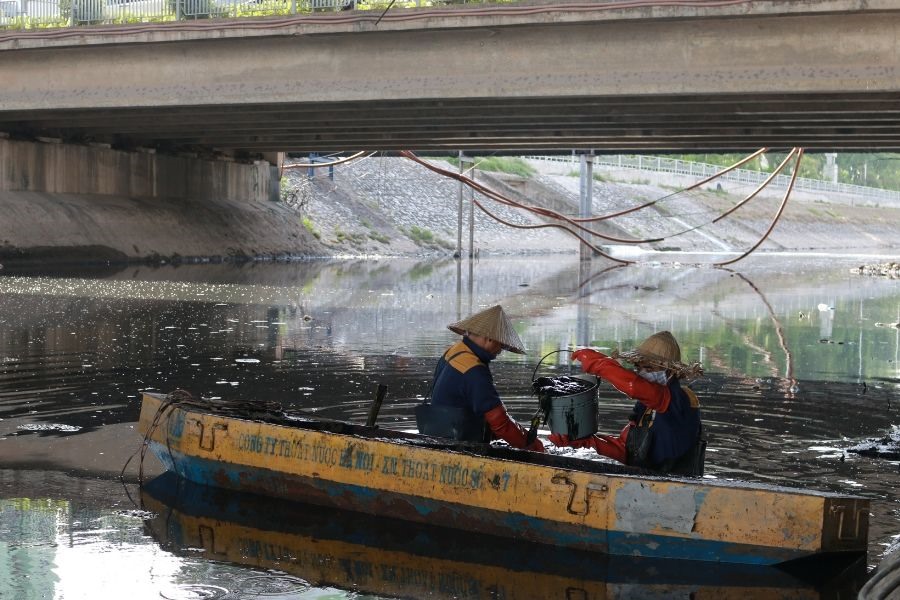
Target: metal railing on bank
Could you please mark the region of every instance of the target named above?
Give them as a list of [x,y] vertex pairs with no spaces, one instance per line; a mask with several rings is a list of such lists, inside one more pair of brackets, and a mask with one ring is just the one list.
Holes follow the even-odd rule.
[[[700,179],[712,176],[722,170],[724,166],[656,156],[636,155],[596,155],[593,161],[595,167],[601,167],[663,173]],[[900,191],[807,178],[798,177],[793,189],[811,192],[819,192],[827,194],[838,194],[863,200],[869,203],[889,204],[895,206],[900,206]],[[770,174],[765,172],[743,169],[735,169],[721,176],[720,181],[756,186],[762,183]],[[572,164],[573,170],[578,168],[578,158],[569,156],[525,156],[527,160]],[[791,180],[790,175],[778,175],[769,185],[779,188],[786,188]]]
[[[384,11],[390,4],[389,0],[145,0],[0,0],[0,29],[26,29],[72,27],[99,24],[126,24],[146,22],[160,22],[214,18],[232,18],[305,14],[320,12],[348,10],[363,10]],[[396,8],[412,8],[471,3],[464,0],[396,0],[392,6]],[[511,0],[479,0],[474,4],[508,4]]]

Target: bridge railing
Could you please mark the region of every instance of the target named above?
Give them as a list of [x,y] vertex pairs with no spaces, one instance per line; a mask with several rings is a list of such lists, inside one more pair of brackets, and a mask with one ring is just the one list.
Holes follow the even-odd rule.
[[[656,172],[691,177],[700,180],[714,175],[722,170],[722,166],[657,156],[631,155],[599,155],[594,157],[594,165],[600,167]],[[837,194],[863,199],[868,202],[900,205],[900,191],[799,177],[795,183],[795,189],[803,191]],[[720,181],[752,186],[757,186],[765,181],[769,173],[745,169],[735,169],[721,176]],[[578,159],[570,156],[528,156],[524,158],[529,160],[571,164],[573,169],[578,167]],[[769,184],[777,188],[786,189],[790,181],[790,175],[779,175]]]
[[[0,0],[0,29],[18,29],[71,27],[98,24],[123,24],[213,18],[232,18],[300,14],[323,11],[362,10],[384,11],[390,0]],[[467,3],[467,0],[396,0],[392,6],[408,8]],[[477,3],[499,2],[507,3],[511,0],[477,0]]]

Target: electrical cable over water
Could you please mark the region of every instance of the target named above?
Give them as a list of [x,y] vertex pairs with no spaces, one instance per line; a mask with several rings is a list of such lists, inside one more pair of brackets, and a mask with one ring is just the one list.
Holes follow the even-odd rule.
[[488,216],[500,223],[513,228],[524,229],[558,228],[567,232],[601,256],[622,264],[632,264],[636,261],[615,258],[590,242],[572,228],[608,241],[626,244],[655,243],[694,231],[720,221],[733,213],[755,197],[780,174],[792,157],[796,156],[797,160],[791,180],[780,207],[769,229],[759,241],[746,252],[735,259],[714,264],[723,265],[739,261],[754,251],[770,234],[781,215],[792,190],[799,170],[799,164],[803,149],[793,148],[775,170],[751,193],[732,207],[710,220],[668,235],[657,238],[634,239],[620,238],[599,233],[581,224],[585,222],[604,220],[638,211],[680,194],[697,188],[761,155],[768,148],[762,148],[730,166],[688,187],[668,195],[632,208],[599,217],[587,218],[571,218],[552,210],[517,202],[491,189],[460,173],[455,173],[426,162],[410,151],[400,151],[401,155],[439,174],[459,181],[485,196],[503,205],[528,211],[542,217],[563,221],[565,224],[554,223],[536,224],[515,224],[497,215],[489,210],[479,201],[473,197],[473,204]]

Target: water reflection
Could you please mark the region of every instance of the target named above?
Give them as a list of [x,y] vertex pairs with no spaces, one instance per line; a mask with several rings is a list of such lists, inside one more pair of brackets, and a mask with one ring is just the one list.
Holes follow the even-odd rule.
[[[499,389],[515,417],[528,420],[536,406],[529,385],[538,357],[575,344],[628,349],[658,329],[670,329],[682,344],[687,361],[701,360],[708,376],[696,383],[710,437],[706,472],[711,476],[788,484],[815,489],[859,493],[872,499],[870,563],[876,562],[883,548],[900,529],[898,463],[845,454],[842,450],[863,439],[883,435],[899,422],[900,330],[887,325],[900,321],[900,288],[895,281],[849,274],[850,261],[759,257],[730,270],[676,265],[613,267],[558,256],[468,261],[406,261],[184,266],[166,269],[132,268],[102,279],[0,276],[0,466],[67,469],[116,475],[138,439],[129,428],[137,420],[140,390],[183,388],[206,396],[277,401],[294,410],[364,423],[379,382],[390,386],[377,424],[394,430],[413,427],[412,406],[426,392],[437,356],[454,338],[445,325],[501,301],[530,351],[526,357],[504,353],[492,369]],[[601,430],[611,430],[627,415],[630,404],[610,387],[602,391]],[[564,372],[570,368],[564,353],[540,368]]]
[[[178,555],[207,558],[280,573],[267,575],[268,585],[332,587],[378,596],[424,598],[529,598],[692,597],[696,594],[719,598],[729,596],[754,599],[794,597],[819,598],[822,589],[831,597],[854,591],[864,573],[864,564],[836,565],[831,570],[789,570],[733,565],[705,564],[700,575],[686,570],[690,566],[673,561],[642,560],[549,548],[482,535],[477,536],[316,507],[226,493],[173,480],[168,474],[148,484],[142,497],[145,506],[157,515],[146,523],[148,530],[162,547]],[[229,598],[246,597],[244,593],[233,591]]]
[[[864,577],[864,563],[781,569],[734,565],[686,565],[673,561],[634,560],[558,549],[368,517],[362,515],[203,488],[166,476],[154,480],[135,496],[141,507],[131,505],[122,485],[105,482],[87,483],[58,474],[28,474],[0,470],[0,491],[4,496],[17,490],[18,496],[0,501],[0,546],[0,584],[5,596],[19,600],[100,598],[248,600],[261,597],[272,598],[497,598],[610,598],[735,597],[753,599],[846,597],[855,592]],[[35,499],[34,492],[50,492],[51,498]]]

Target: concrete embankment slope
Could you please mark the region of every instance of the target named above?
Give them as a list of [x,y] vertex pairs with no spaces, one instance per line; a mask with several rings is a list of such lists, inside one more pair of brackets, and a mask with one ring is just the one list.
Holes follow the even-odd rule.
[[0,140],[0,262],[10,267],[51,263],[141,260],[184,257],[245,257],[286,254],[321,256],[329,252],[303,228],[297,213],[277,201],[278,172],[266,162],[241,163],[232,161],[157,155],[150,152],[130,152],[87,146]]
[[[327,168],[317,168],[311,178],[305,168],[286,170],[278,193],[279,173],[266,162],[247,163],[166,156],[89,147],[0,140],[0,263],[11,269],[65,263],[300,256],[425,255],[450,256],[457,248],[460,184],[403,158],[370,157],[336,167],[332,179]],[[615,239],[648,240],[638,245],[643,249],[740,253],[755,244],[766,231],[778,207],[778,198],[759,198],[720,222],[713,220],[741,200],[743,190],[684,192],[640,179],[628,181],[602,175],[593,188],[595,216],[655,201],[648,209],[590,225],[608,238],[592,238],[596,245],[621,244]],[[900,243],[900,209],[852,206],[823,199],[792,199],[775,229],[758,251],[785,250],[896,252]],[[507,225],[474,208],[474,251],[479,254],[576,253],[580,242],[560,229],[546,228],[547,220],[478,195],[474,197]],[[578,176],[542,173],[528,179],[500,173],[476,172],[475,179],[518,202],[545,207],[570,216],[578,215]],[[470,189],[463,190],[463,253],[468,252]],[[457,167],[434,159],[436,165],[455,171]]]
[[119,262],[135,260],[175,260],[193,257],[236,258],[285,255],[322,256],[331,254],[304,229],[297,214],[278,203],[228,200],[171,199],[27,192],[0,192],[0,204],[3,216],[0,220],[0,262],[10,268],[16,266],[26,267],[47,263],[68,263],[104,261]]
[[[331,180],[323,168],[309,181],[305,170],[291,172],[292,184],[308,191],[304,212],[308,222],[331,248],[394,254],[430,250],[445,253],[456,246],[459,183],[427,170],[403,158],[372,157],[337,167]],[[702,190],[681,193],[678,188],[648,181],[647,175],[637,171],[632,179],[617,178],[599,171],[593,186],[593,215],[604,215],[652,202],[645,210],[590,224],[591,228],[608,237],[591,238],[596,245],[621,244],[613,239],[652,240],[638,244],[642,249],[714,252],[742,252],[754,245],[766,232],[779,208],[781,196],[772,194],[753,199],[724,219],[715,220],[743,200],[754,188],[729,185],[728,191]],[[852,205],[823,195],[813,198],[799,194],[790,199],[780,220],[758,251],[891,252],[900,249],[900,208]],[[529,179],[501,173],[476,172],[475,179],[519,203],[545,207],[573,218],[579,214],[579,178],[575,169],[569,174],[539,173]],[[482,253],[577,252],[579,242],[574,237],[558,229],[513,228],[500,223],[475,208],[475,248]],[[502,205],[479,194],[475,197],[496,216],[521,226],[532,226],[548,222],[526,212]],[[374,230],[383,225],[389,228],[391,244],[378,244]],[[464,191],[464,247],[468,239],[468,204],[471,193]],[[428,242],[409,234],[415,227],[432,235]],[[432,159],[435,164],[456,172],[456,167]]]

